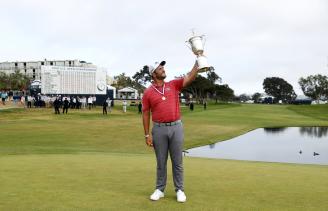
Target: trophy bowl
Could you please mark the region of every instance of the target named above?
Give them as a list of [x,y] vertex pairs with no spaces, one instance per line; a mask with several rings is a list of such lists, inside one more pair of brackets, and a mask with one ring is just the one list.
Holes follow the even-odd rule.
[[205,36],[203,35],[199,36],[195,36],[193,32],[193,36],[185,42],[189,44],[187,45],[197,57],[196,62],[197,60],[198,68],[198,72],[206,72],[210,67],[210,66],[207,61],[207,57],[203,55],[204,51],[205,40]]
[[190,43],[191,49],[194,53],[196,55],[202,55],[204,50],[203,36],[193,36],[195,37],[191,37],[188,42]]

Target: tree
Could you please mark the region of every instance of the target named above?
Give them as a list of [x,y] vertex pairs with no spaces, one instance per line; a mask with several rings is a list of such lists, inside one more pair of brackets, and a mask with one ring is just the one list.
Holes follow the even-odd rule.
[[214,67],[211,66],[208,70],[207,73],[207,79],[214,85],[216,81],[222,82],[220,81],[222,80],[215,72],[215,71]]
[[151,82],[151,78],[152,80],[149,70],[149,68],[146,64],[138,73],[137,71],[133,77],[132,75],[132,77],[136,83],[143,85],[145,85],[149,82]]
[[[194,99],[195,97],[197,101],[206,97],[207,92],[209,92],[212,86],[211,81],[206,78],[200,75],[197,75],[196,79],[189,85],[183,89],[183,92],[186,92],[193,95]],[[185,93],[184,94],[185,96]]]
[[311,75],[305,78],[301,77],[299,80],[299,84],[305,96],[307,96],[313,99],[318,101],[320,98],[325,97],[327,98],[328,96],[328,80],[327,76],[323,76],[323,75],[318,74],[316,75]]
[[268,78],[265,78],[263,84],[263,90],[264,88],[266,94],[273,96],[275,98],[275,102],[277,102],[280,100],[282,100],[282,102],[288,103],[296,98],[296,95],[293,89],[292,84],[291,86],[288,82],[281,78],[277,77],[272,77]]
[[253,99],[255,103],[259,102],[259,100],[261,96],[261,94],[257,92],[253,94],[252,97],[252,101]]
[[251,99],[252,98],[248,95],[246,94],[242,94],[238,96],[239,101],[244,102],[245,102]]
[[200,102],[204,99],[209,97],[215,99],[217,104],[217,100],[227,101],[232,99],[234,95],[234,91],[232,89],[231,90],[227,84],[221,85],[216,84],[217,81],[221,82],[222,79],[215,73],[215,71],[214,67],[210,67],[208,71],[206,73],[206,78],[201,75],[197,75],[195,79],[190,85],[183,89],[183,94],[187,97],[186,93],[192,94],[195,99]]
[[234,92],[227,84],[219,85],[216,84],[215,87],[215,92],[214,96],[216,101],[216,104],[218,100],[227,101],[232,100],[234,96]]
[[2,72],[0,72],[0,90],[8,90],[10,89],[10,85],[9,76],[6,74]]
[[131,87],[136,89],[140,92],[142,92],[145,88],[144,86],[134,81],[128,76],[125,75],[125,73],[121,73],[120,75],[116,76],[114,76],[114,80],[116,81],[113,85],[115,88],[120,89],[124,88],[125,87]]
[[0,89],[5,90],[26,90],[29,84],[30,84],[31,78],[30,78],[25,75],[24,75],[18,71],[14,71],[16,72],[10,74],[0,73]]
[[114,76],[115,83],[113,85],[115,88],[120,89],[124,88],[125,87],[130,86],[130,87],[132,86],[132,82],[131,78],[125,75],[125,73],[121,73],[120,75],[116,76]]

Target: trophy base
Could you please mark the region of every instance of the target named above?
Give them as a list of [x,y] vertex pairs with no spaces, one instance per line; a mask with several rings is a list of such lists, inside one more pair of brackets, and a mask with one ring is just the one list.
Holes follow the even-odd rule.
[[204,72],[208,71],[210,67],[207,61],[207,58],[205,56],[201,55],[202,56],[197,56],[198,70],[198,72]]
[[209,67],[201,67],[203,68],[199,68],[198,71],[200,73],[207,72],[209,69]]

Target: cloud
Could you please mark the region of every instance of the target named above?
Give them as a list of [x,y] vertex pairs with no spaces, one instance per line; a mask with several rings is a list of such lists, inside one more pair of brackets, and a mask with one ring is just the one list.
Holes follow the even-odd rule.
[[5,61],[20,60],[59,59],[79,59],[91,62],[99,66],[108,68],[110,75],[117,75],[123,72],[131,76],[143,66],[156,60],[164,59],[168,61],[167,67],[169,78],[186,73],[191,68],[195,58],[189,49],[185,46],[185,42],[190,36],[192,28],[196,28],[196,32],[206,35],[207,39],[205,47],[205,52],[211,64],[215,67],[217,74],[223,78],[223,82],[229,84],[237,94],[246,93],[263,92],[262,83],[265,77],[272,76],[282,77],[294,86],[297,93],[301,94],[297,82],[300,77],[318,73],[327,74],[328,20],[328,3],[323,0],[284,0],[238,0],[212,1],[208,0],[200,1],[191,0],[173,1],[130,1],[126,0],[116,1],[107,1],[103,0],[87,1],[76,0],[70,1],[13,0],[3,2],[0,11],[0,23],[3,29],[0,35],[0,58]]

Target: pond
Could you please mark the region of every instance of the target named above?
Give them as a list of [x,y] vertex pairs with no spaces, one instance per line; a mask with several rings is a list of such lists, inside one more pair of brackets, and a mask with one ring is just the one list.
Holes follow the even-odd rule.
[[214,158],[240,160],[254,161],[275,162],[291,163],[314,164],[328,165],[328,127],[287,127],[285,128],[262,128],[254,130],[245,134],[226,141],[219,142],[210,145],[188,149],[185,154],[186,156],[195,157]]

